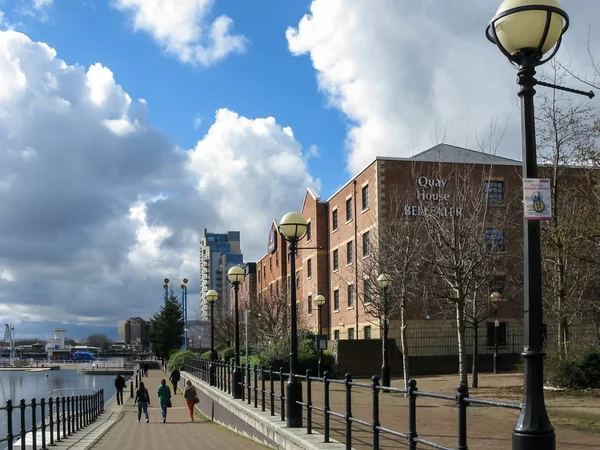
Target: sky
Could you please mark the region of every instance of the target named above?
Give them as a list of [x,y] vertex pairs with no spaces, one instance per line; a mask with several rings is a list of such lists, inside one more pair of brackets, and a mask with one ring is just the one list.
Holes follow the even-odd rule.
[[[16,337],[46,337],[54,326],[66,327],[67,335],[78,339],[97,332],[116,338],[116,321],[133,316],[150,317],[162,304],[162,279],[188,279],[189,318],[199,314],[199,240],[205,228],[215,232],[240,230],[246,262],[264,256],[271,221],[292,210],[299,210],[308,186],[327,198],[377,156],[410,156],[441,142],[477,149],[484,148],[515,159],[520,156],[520,123],[515,70],[484,36],[485,27],[499,5],[499,0],[259,0],[0,0],[0,298],[0,323],[15,324]],[[600,49],[600,11],[595,0],[561,1],[572,21],[557,57],[583,76],[590,71],[588,40],[593,54]],[[585,88],[575,80],[570,86]]]

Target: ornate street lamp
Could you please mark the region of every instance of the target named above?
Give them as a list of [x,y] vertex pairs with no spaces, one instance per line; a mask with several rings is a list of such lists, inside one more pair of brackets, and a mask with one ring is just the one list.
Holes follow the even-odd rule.
[[211,330],[210,337],[211,335],[210,341],[211,349],[210,356],[209,379],[209,383],[212,387],[216,385],[216,367],[215,362],[217,359],[217,352],[215,351],[214,338],[214,304],[218,299],[218,295],[217,291],[213,290],[209,290],[205,296],[210,305],[210,332]]
[[297,403],[302,401],[302,388],[300,382],[296,379],[298,362],[297,321],[297,309],[295,267],[295,258],[298,241],[303,238],[307,230],[307,221],[300,213],[290,212],[283,216],[278,227],[280,233],[289,244],[290,264],[291,273],[290,280],[290,296],[291,300],[290,305],[290,374],[286,388],[286,394],[285,394],[287,414],[287,426],[291,428],[297,428],[302,426],[302,405]]
[[183,351],[188,347],[186,347],[188,340],[188,331],[187,308],[187,288],[188,278],[183,278],[183,284],[181,284],[182,294],[182,308],[184,324]]
[[[535,84],[548,85],[535,79],[535,67],[548,61],[556,54],[569,24],[568,16],[556,0],[505,0],[485,30],[487,38],[499,48],[512,64],[518,67],[517,82],[520,86],[518,95],[521,99],[523,158],[523,178],[538,178],[537,165],[534,106]],[[545,353],[543,346],[542,282],[539,221],[526,220],[524,226],[524,352],[524,398],[520,416],[513,432],[513,450],[555,450],[555,433],[546,411],[543,389],[543,360]]]
[[390,387],[390,369],[388,361],[388,329],[389,331],[387,312],[387,296],[388,288],[391,283],[390,276],[384,273],[378,276],[377,281],[379,288],[383,290],[383,300],[381,308],[381,320],[383,327],[382,350],[381,386]]
[[315,297],[314,302],[318,308],[318,329],[319,339],[317,340],[319,356],[318,363],[318,371],[317,375],[320,379],[322,373],[321,369],[322,359],[323,350],[321,349],[322,329],[322,307],[325,305],[326,301],[325,297],[320,294]]
[[493,358],[493,373],[496,374],[498,373],[499,343],[499,330],[498,311],[499,303],[501,299],[501,294],[497,292],[493,292],[490,296],[490,300],[492,303],[495,310],[495,320],[494,324],[495,328],[494,339],[494,346],[495,348]]
[[234,399],[240,399],[242,396],[242,374],[240,364],[240,347],[239,324],[239,317],[238,298],[239,286],[245,278],[246,274],[243,268],[234,265],[228,272],[227,277],[234,288],[235,308],[235,366],[233,374],[232,387],[232,394]]

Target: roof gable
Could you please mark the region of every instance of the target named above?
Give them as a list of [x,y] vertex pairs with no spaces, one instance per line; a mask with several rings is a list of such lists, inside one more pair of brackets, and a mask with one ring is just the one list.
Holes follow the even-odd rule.
[[499,165],[508,165],[521,166],[522,162],[513,159],[502,157],[487,153],[468,149],[447,144],[439,144],[431,148],[406,159],[414,161],[431,161],[447,163],[463,163],[476,164]]

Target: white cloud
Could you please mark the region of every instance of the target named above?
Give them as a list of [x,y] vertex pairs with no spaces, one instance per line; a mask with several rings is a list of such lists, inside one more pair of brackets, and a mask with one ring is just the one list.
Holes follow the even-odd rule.
[[223,15],[216,18],[211,22],[210,13],[214,0],[115,0],[114,5],[118,10],[132,14],[134,27],[136,31],[142,30],[148,33],[169,53],[176,55],[182,62],[209,66],[223,59],[232,53],[241,53],[245,50],[246,37],[232,32],[233,22],[231,18]]
[[[217,110],[214,124],[192,150],[178,149],[147,121],[147,101],[131,99],[110,69],[98,63],[86,68],[65,63],[46,43],[33,42],[21,32],[0,32],[0,134],[0,313],[9,322],[36,329],[29,321],[64,321],[67,328],[77,329],[77,324],[116,326],[116,320],[135,315],[148,316],[160,305],[162,280],[189,278],[190,299],[199,293],[198,245],[203,228],[218,231],[237,229],[242,232],[242,248],[248,261],[263,255],[265,249],[265,237],[272,219],[291,209],[299,209],[306,187],[319,185],[308,173],[308,161],[315,149],[304,152],[290,127],[279,125],[274,118],[248,119],[226,109]],[[25,280],[16,296],[11,280]]]
[[[378,155],[407,156],[435,144],[447,126],[446,142],[476,147],[474,131],[483,133],[493,116],[509,123],[502,151],[506,156],[519,157],[520,151],[516,75],[503,56],[484,37],[484,29],[500,3],[496,0],[463,0],[459,9],[454,2],[437,1],[383,0],[368,2],[361,0],[313,0],[308,14],[303,17],[296,28],[289,28],[286,33],[290,51],[295,55],[308,54],[317,73],[319,86],[332,106],[342,111],[352,121],[347,138],[349,171],[354,173]],[[586,60],[585,39],[588,22],[596,23],[600,18],[596,0],[583,0],[566,5],[573,21],[564,43],[565,53],[579,61]]]
[[51,6],[53,4],[53,0],[33,0],[32,5],[33,8],[37,10],[43,9],[43,8]]

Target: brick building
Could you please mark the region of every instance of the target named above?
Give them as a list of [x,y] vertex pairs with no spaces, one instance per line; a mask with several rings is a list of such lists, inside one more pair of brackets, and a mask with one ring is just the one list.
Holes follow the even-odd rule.
[[[507,275],[511,275],[513,288],[498,314],[502,327],[522,325],[522,203],[521,162],[448,145],[442,144],[409,158],[378,157],[344,185],[328,199],[324,201],[309,188],[300,209],[308,224],[307,234],[298,245],[300,249],[296,256],[296,270],[298,314],[298,327],[318,331],[318,312],[314,302],[315,295],[322,294],[327,300],[321,315],[321,328],[332,339],[367,339],[380,337],[380,322],[368,311],[369,299],[376,289],[373,279],[365,278],[364,267],[377,251],[379,226],[391,217],[393,209],[417,224],[424,220],[424,208],[434,208],[435,214],[446,221],[464,215],[467,207],[481,201],[477,198],[468,200],[463,189],[470,184],[481,190],[491,211],[514,219],[512,227],[485,229],[485,245],[491,250],[513,257],[511,265],[500,265],[488,289],[505,292]],[[280,295],[287,297],[290,277],[287,244],[277,231],[276,221],[271,224],[267,239],[267,253],[256,264],[256,294],[258,300]],[[419,299],[420,305],[407,313],[412,327],[448,327],[448,321],[436,313],[434,304],[425,297]],[[393,319],[390,328],[390,338],[399,336],[398,324]],[[494,317],[489,317],[487,326],[493,326]],[[468,177],[459,185],[454,181]],[[509,199],[520,199],[509,205]]]

